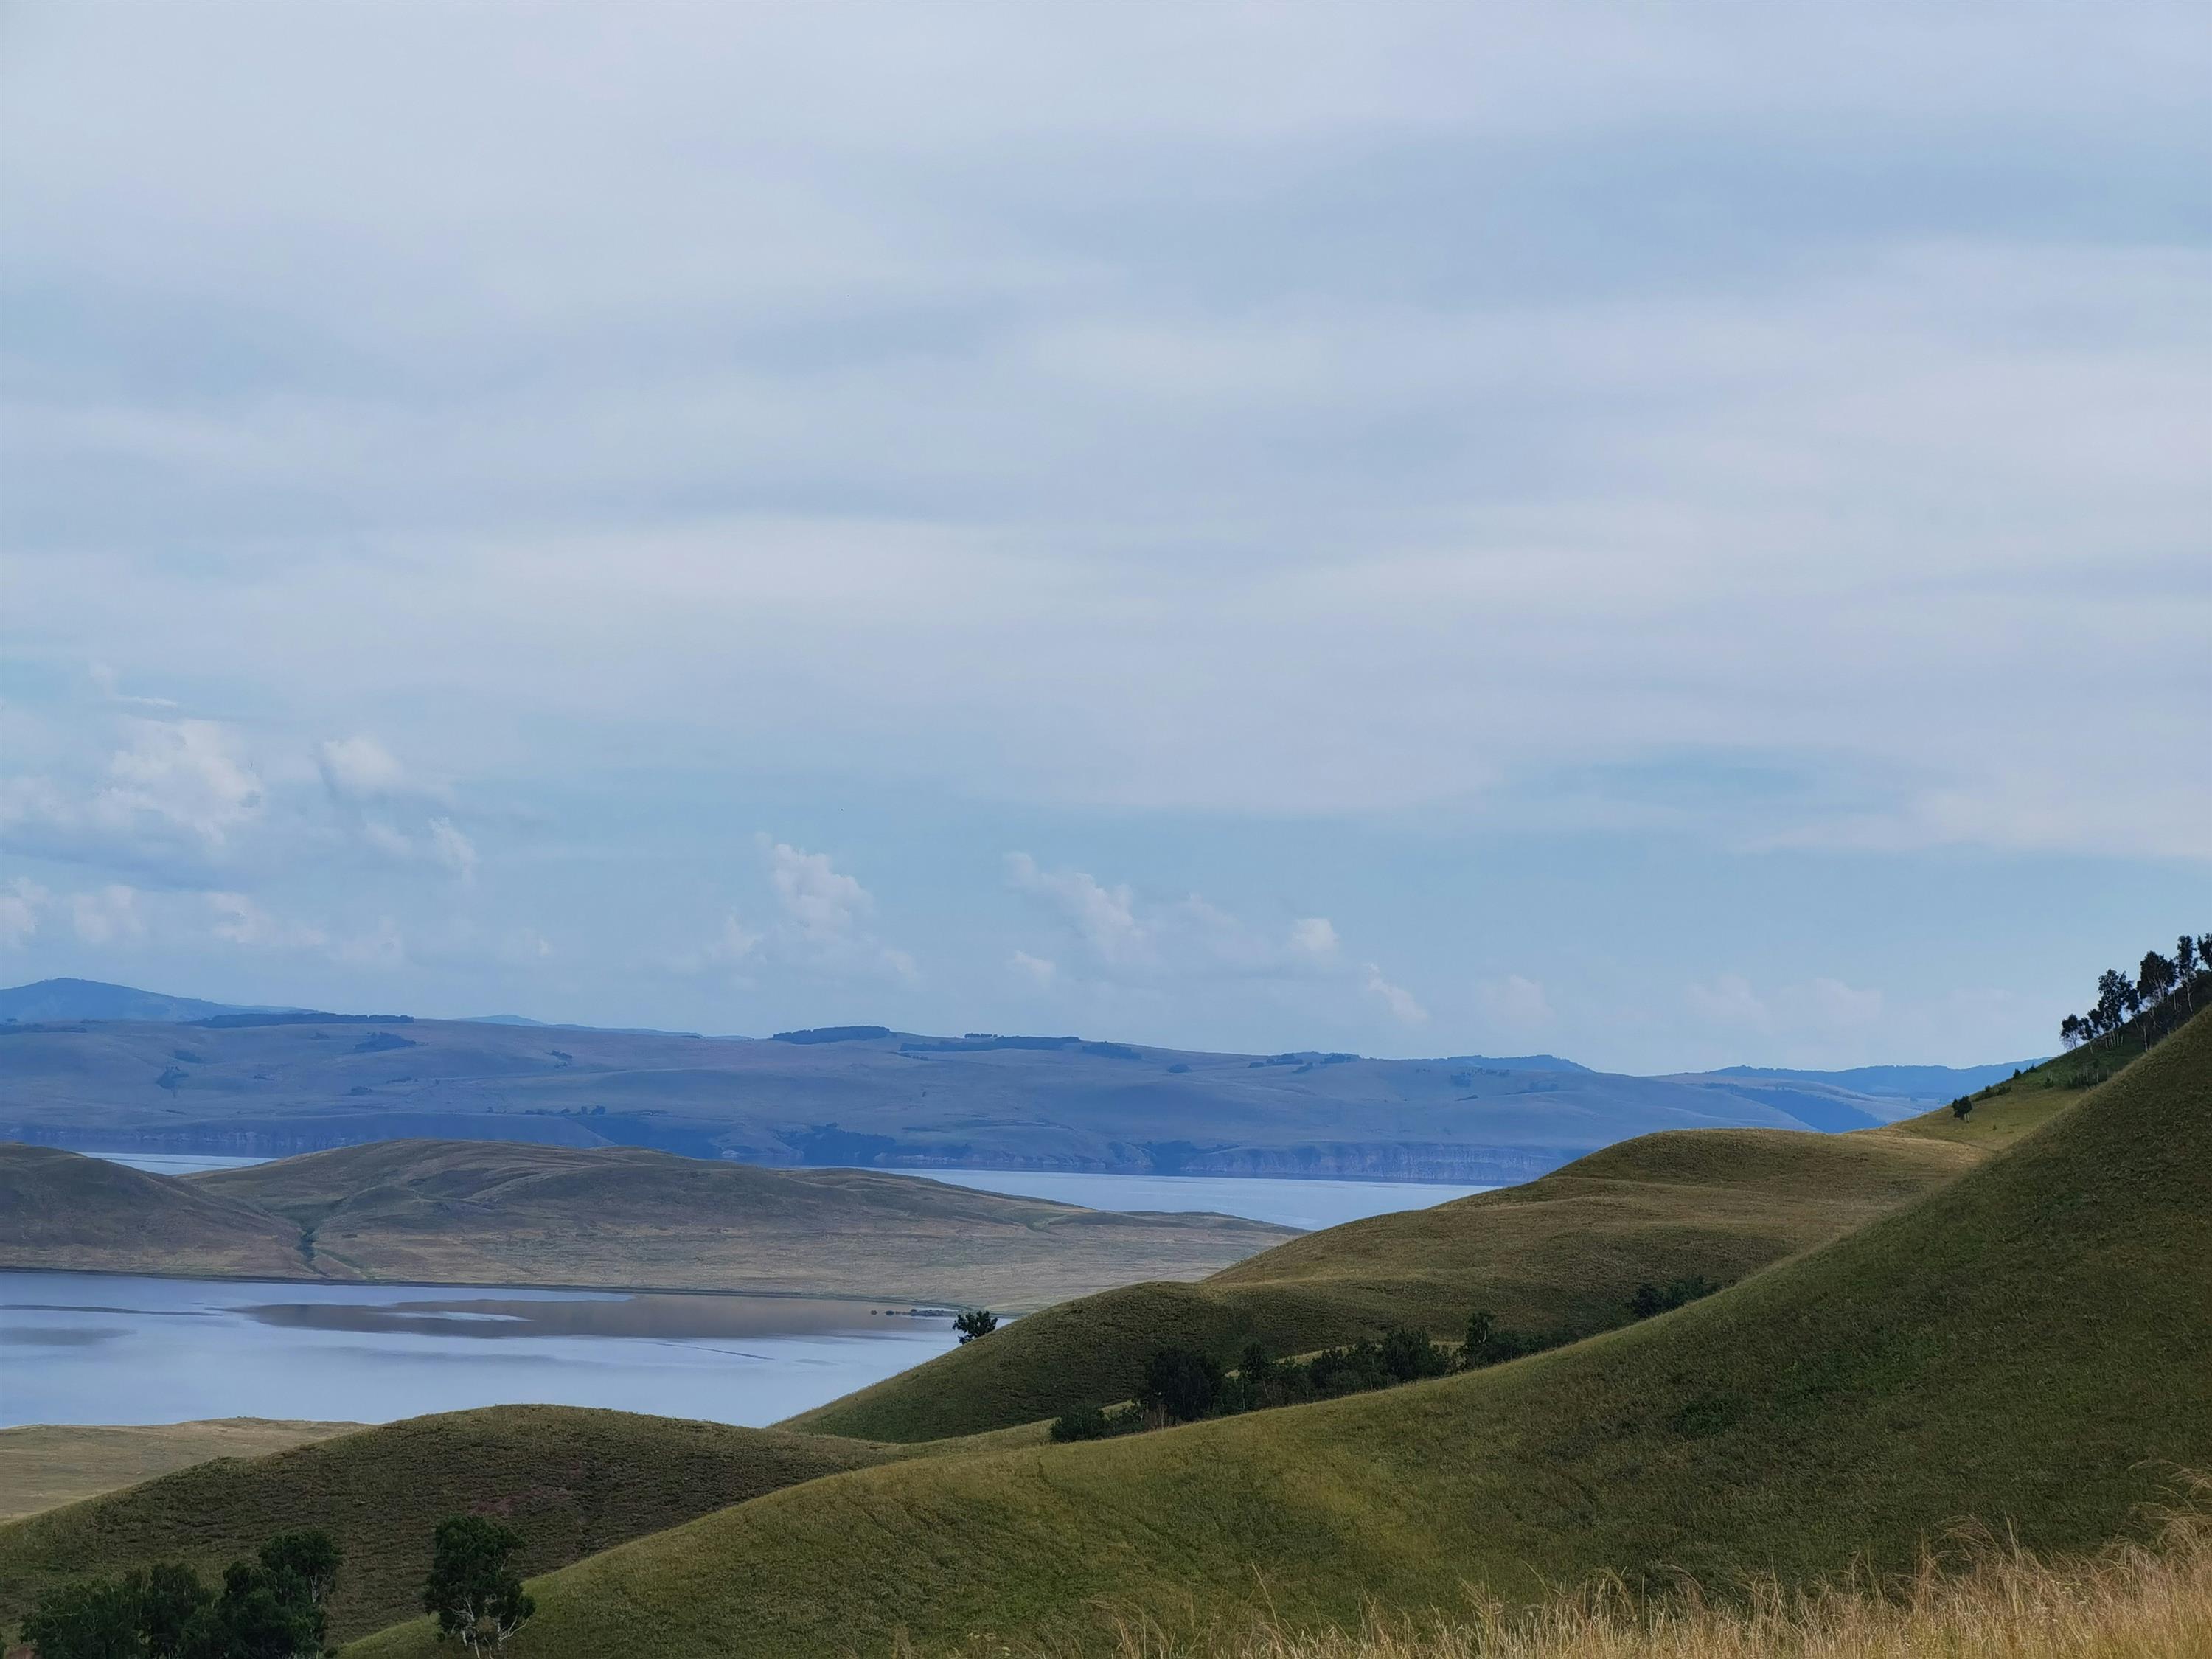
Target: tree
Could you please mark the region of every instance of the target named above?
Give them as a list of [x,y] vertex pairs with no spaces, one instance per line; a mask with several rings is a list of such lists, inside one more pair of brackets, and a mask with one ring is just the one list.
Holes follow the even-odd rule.
[[535,1607],[512,1562],[523,1540],[511,1527],[480,1516],[455,1515],[439,1522],[434,1534],[432,1566],[422,1591],[422,1607],[437,1618],[439,1638],[454,1638],[474,1656],[500,1652],[534,1613]]
[[2060,1032],[2063,1048],[2070,1052],[2086,1039],[2087,1034],[2085,1024],[2080,1016],[2069,1013],[2061,1021]]
[[1185,1347],[1169,1346],[1157,1351],[1147,1364],[1145,1382],[1138,1399],[1145,1407],[1178,1421],[1193,1421],[1207,1415],[1221,1394],[1223,1376],[1220,1366],[1207,1354]]
[[973,1310],[961,1314],[954,1320],[954,1328],[958,1334],[958,1343],[963,1346],[994,1332],[1000,1324],[997,1316],[987,1310]]
[[1450,1367],[1445,1352],[1432,1341],[1425,1329],[1395,1327],[1385,1333],[1379,1346],[1382,1366],[1395,1381],[1403,1382],[1443,1375]]
[[2174,962],[2175,973],[2178,987],[2184,997],[2185,1012],[2193,1014],[2193,1000],[2194,982],[2199,970],[2200,963],[2195,939],[2185,933],[2178,938]]
[[139,1627],[148,1659],[173,1659],[179,1655],[197,1619],[214,1598],[194,1570],[181,1563],[160,1564],[131,1577],[137,1581],[139,1601]]
[[1491,1337],[1495,1323],[1494,1315],[1489,1310],[1479,1310],[1470,1314],[1468,1321],[1462,1352],[1462,1363],[1471,1367],[1486,1347]]
[[264,1544],[258,1554],[261,1565],[270,1574],[295,1577],[310,1606],[321,1607],[334,1587],[342,1557],[340,1550],[326,1533],[311,1530],[278,1534]]
[[305,1581],[290,1571],[272,1571],[262,1564],[237,1561],[226,1569],[222,1592],[190,1620],[178,1650],[184,1659],[311,1659],[323,1651],[327,1620],[309,1598]]
[[2094,1011],[2100,1034],[2117,1030],[2125,1022],[2130,1001],[2136,993],[2131,981],[2118,969],[2108,969],[2101,975],[2098,982],[2098,1001]]
[[1974,1103],[1970,1096],[1963,1096],[1954,1100],[1949,1108],[1955,1118],[1962,1121],[1967,1117],[1972,1109]]
[[40,1659],[136,1659],[143,1652],[139,1622],[139,1596],[128,1580],[101,1579],[72,1582],[46,1593],[21,1626],[21,1639],[35,1650]]

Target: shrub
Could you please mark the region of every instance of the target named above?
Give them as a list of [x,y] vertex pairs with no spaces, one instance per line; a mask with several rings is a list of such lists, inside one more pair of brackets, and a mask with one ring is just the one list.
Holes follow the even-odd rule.
[[1400,1327],[1387,1331],[1380,1344],[1381,1364],[1395,1382],[1404,1382],[1444,1375],[1450,1368],[1450,1361],[1443,1349],[1432,1342],[1425,1330]]

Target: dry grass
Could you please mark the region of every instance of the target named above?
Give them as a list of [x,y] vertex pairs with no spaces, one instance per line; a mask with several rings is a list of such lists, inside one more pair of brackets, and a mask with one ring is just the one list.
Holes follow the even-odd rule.
[[1725,1600],[1709,1597],[1692,1583],[1658,1595],[1640,1595],[1609,1578],[1529,1610],[1478,1600],[1467,1613],[1411,1620],[1375,1614],[1357,1632],[1301,1632],[1265,1624],[1233,1638],[1180,1642],[1153,1630],[1125,1629],[1121,1659],[2207,1659],[2212,1646],[2212,1490],[2201,1482],[2193,1505],[2165,1516],[2149,1541],[2127,1541],[2090,1558],[2046,1558],[1988,1534],[1959,1536],[1948,1551],[1926,1553],[1915,1573],[1899,1579],[1790,1591],[1771,1579],[1750,1582]]

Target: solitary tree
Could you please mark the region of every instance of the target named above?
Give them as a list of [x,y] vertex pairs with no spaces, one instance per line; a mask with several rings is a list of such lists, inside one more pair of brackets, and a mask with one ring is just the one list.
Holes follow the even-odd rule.
[[997,1316],[987,1310],[972,1310],[961,1314],[954,1320],[954,1328],[958,1334],[958,1344],[964,1345],[994,1331],[1000,1323]]
[[441,1521],[434,1532],[433,1564],[421,1597],[426,1611],[437,1617],[439,1638],[454,1638],[473,1656],[499,1653],[534,1613],[534,1600],[525,1591],[512,1559],[523,1540],[513,1528],[480,1516],[456,1515]]
[[1956,1119],[1964,1120],[1969,1115],[1974,1103],[1971,1097],[1962,1096],[1954,1100],[1950,1104],[1950,1109]]

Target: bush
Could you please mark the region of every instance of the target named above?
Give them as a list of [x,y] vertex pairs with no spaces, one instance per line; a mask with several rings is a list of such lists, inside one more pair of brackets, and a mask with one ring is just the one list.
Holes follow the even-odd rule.
[[1395,1327],[1386,1333],[1380,1345],[1380,1358],[1382,1367],[1395,1382],[1406,1382],[1443,1375],[1450,1370],[1450,1360],[1443,1349],[1431,1340],[1426,1330]]

